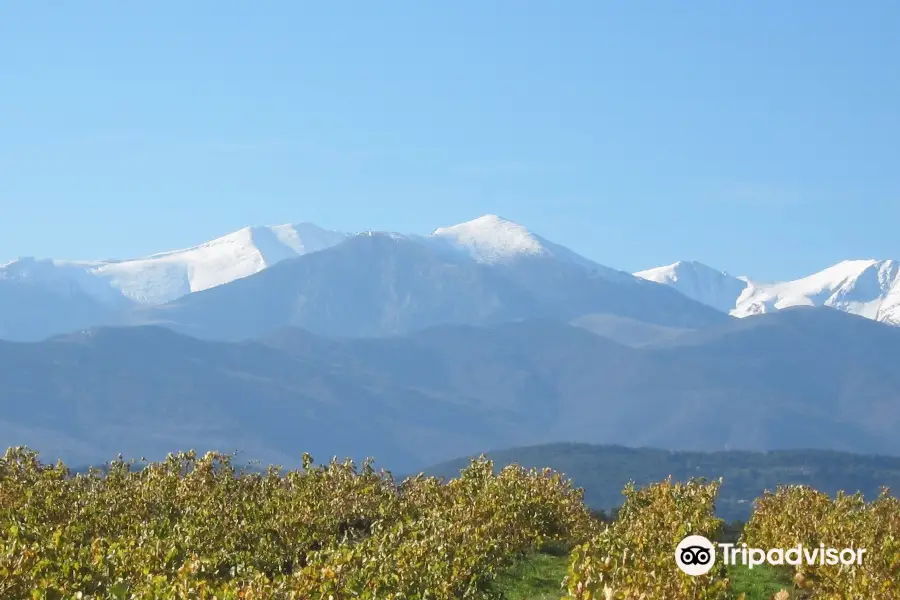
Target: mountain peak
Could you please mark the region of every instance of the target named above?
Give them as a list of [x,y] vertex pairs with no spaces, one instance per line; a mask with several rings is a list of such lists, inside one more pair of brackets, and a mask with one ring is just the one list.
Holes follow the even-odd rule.
[[452,226],[442,228],[438,228],[434,231],[439,231],[448,229],[459,228],[469,226],[488,226],[509,225],[517,227],[524,227],[517,223],[494,213],[488,213],[472,219]]
[[452,226],[435,229],[431,236],[448,240],[468,250],[472,257],[481,262],[491,263],[505,261],[521,255],[538,255],[548,253],[544,241],[521,225],[494,214],[487,214],[475,219]]
[[726,313],[734,309],[736,300],[750,283],[745,279],[734,277],[698,261],[679,261],[668,265],[634,273],[637,277],[658,283],[668,285],[691,298]]
[[498,264],[507,263],[523,257],[548,257],[566,264],[575,265],[605,279],[612,281],[633,283],[635,279],[632,275],[597,263],[563,246],[550,241],[537,234],[520,224],[495,214],[487,214],[472,220],[448,227],[436,229],[428,238],[445,242],[467,253],[470,257],[478,262],[490,264]]
[[695,261],[683,261],[635,273],[639,277],[667,285],[694,299],[737,317],[753,316],[800,306],[825,306],[886,323],[900,325],[900,260],[867,258],[843,260],[813,274],[793,280],[771,283],[756,282],[746,277],[735,277]]
[[496,214],[489,213],[471,220],[467,223],[472,224],[480,224],[486,226],[511,226],[524,229],[523,226],[511,220]]
[[692,274],[702,276],[713,277],[718,276],[731,277],[727,272],[716,269],[699,261],[686,261],[682,260],[671,264],[642,271],[635,273],[636,276],[660,283],[671,283],[677,281],[682,277]]
[[0,267],[0,278],[32,279],[47,282],[68,282],[76,284],[97,300],[114,305],[125,303],[162,304],[190,293],[221,285],[253,274],[281,261],[328,248],[347,240],[347,234],[324,229],[310,223],[298,223],[269,226],[255,226],[245,227],[196,246],[154,254],[135,259],[100,261],[66,261],[46,259],[20,258]]
[[859,259],[842,261],[814,274],[796,280],[764,285],[756,285],[752,292],[741,297],[733,315],[740,317],[764,313],[795,306],[826,306],[891,324],[900,324],[900,264],[894,260]]
[[140,303],[159,304],[173,300],[188,293],[208,289],[251,275],[284,260],[325,249],[338,244],[347,239],[347,234],[323,229],[310,223],[298,223],[269,226],[251,226],[243,228],[194,247],[152,255],[146,258],[99,267],[96,271],[104,275],[129,298]]
[[312,223],[304,222],[275,225],[248,226],[192,247],[158,253],[145,257],[148,259],[179,255],[226,246],[257,246],[261,244],[267,246],[278,246],[281,255],[287,249],[298,255],[326,248],[345,240],[347,234],[322,228]]

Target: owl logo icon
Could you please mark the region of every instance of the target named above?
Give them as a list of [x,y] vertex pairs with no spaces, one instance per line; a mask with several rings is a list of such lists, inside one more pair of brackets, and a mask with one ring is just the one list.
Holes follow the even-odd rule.
[[715,547],[713,543],[703,536],[695,535],[684,538],[678,545],[675,552],[676,565],[685,573],[692,576],[697,576],[705,574],[710,571],[715,562]]

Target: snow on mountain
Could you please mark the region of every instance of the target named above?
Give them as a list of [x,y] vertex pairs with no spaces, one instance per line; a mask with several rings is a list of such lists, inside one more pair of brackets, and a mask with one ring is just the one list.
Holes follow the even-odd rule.
[[[766,284],[731,275],[695,261],[682,261],[630,275],[595,263],[562,246],[550,242],[517,223],[491,213],[460,224],[439,228],[427,236],[390,235],[441,245],[483,264],[502,265],[529,258],[547,258],[582,267],[608,280],[622,282],[638,278],[670,286],[687,297],[737,317],[766,313],[792,306],[828,306],[879,321],[900,325],[900,262],[891,260],[847,260],[807,277],[791,281]],[[0,280],[37,284],[64,297],[76,289],[112,308],[130,304],[161,305],[193,292],[209,289],[259,272],[284,260],[331,247],[345,241],[351,234],[325,230],[309,223],[272,226],[247,227],[197,246],[136,259],[117,261],[73,261],[21,258],[0,266]]]
[[105,264],[93,269],[93,273],[102,278],[132,300],[144,304],[162,304],[189,293],[207,289],[251,275],[284,260],[333,246],[346,239],[346,234],[322,229],[314,225],[305,224],[247,227],[193,248],[158,254],[142,259]]
[[596,263],[564,247],[549,241],[530,231],[522,225],[493,214],[488,214],[463,223],[434,230],[429,237],[434,240],[441,240],[465,252],[476,261],[487,264],[502,264],[524,257],[547,257],[584,267],[609,280],[620,281],[633,279],[631,275]]
[[[128,260],[87,261],[21,258],[0,266],[0,279],[26,280],[63,293],[74,286],[107,305],[114,307],[131,304],[156,305],[167,303],[190,293],[204,290],[252,275],[284,260],[331,247],[345,241],[351,234],[325,230],[309,223],[247,227],[197,246]],[[493,264],[507,263],[517,258],[543,256],[582,266],[609,280],[634,280],[631,275],[598,264],[530,232],[523,226],[495,215],[486,215],[465,223],[438,229],[428,236],[387,234],[431,244],[437,243],[452,251],[458,251],[478,262]]]
[[495,215],[485,215],[476,219],[449,227],[439,228],[432,233],[434,237],[447,239],[468,250],[474,258],[480,262],[492,263],[505,261],[517,256],[546,254],[547,250],[539,238],[523,226]]
[[[538,235],[519,224],[491,213],[457,225],[438,228],[428,236],[386,234],[438,246],[486,265],[522,265],[521,260],[545,258],[584,268],[602,278],[616,282],[651,281],[672,287],[685,296],[736,317],[766,313],[793,306],[827,306],[883,322],[900,325],[900,262],[891,260],[847,260],[810,276],[786,282],[760,283],[744,277],[736,277],[695,261],[684,261],[631,274],[600,265]],[[132,304],[160,305],[194,292],[209,289],[252,275],[282,261],[335,246],[348,239],[352,234],[326,230],[309,223],[247,227],[194,247],[129,260],[113,261],[74,261],[21,258],[0,266],[0,279],[7,287],[20,282],[63,299],[77,292],[114,310]],[[552,262],[535,263],[536,268],[552,268]]]
[[25,258],[0,266],[0,278],[40,280],[45,283],[57,281],[61,286],[75,283],[91,296],[109,304],[125,301],[151,305],[165,303],[192,292],[203,290],[249,276],[283,260],[334,246],[347,238],[347,234],[321,229],[311,223],[248,227],[195,247],[152,255],[144,258],[119,261],[71,261]]
[[826,306],[875,320],[900,326],[900,262],[892,260],[871,260],[847,260],[807,277],[791,281],[771,284],[750,284],[736,300],[736,305],[731,314],[741,317],[765,313],[792,306]]
[[809,276],[791,281],[772,283],[759,283],[744,277],[734,277],[696,262],[681,262],[636,273],[637,276],[671,286],[689,297],[737,317],[743,317],[767,313],[794,306],[830,307],[871,319],[900,326],[900,262],[892,260],[846,260]]
[[61,296],[69,296],[75,289],[95,299],[110,305],[127,304],[121,293],[91,274],[91,268],[103,263],[79,263],[22,257],[0,266],[0,280],[37,285],[49,292],[54,292]]
[[641,278],[668,285],[691,298],[726,313],[734,309],[736,300],[748,285],[748,280],[732,276],[725,272],[716,270],[702,263],[694,261],[680,261],[670,265],[654,268],[633,274]]

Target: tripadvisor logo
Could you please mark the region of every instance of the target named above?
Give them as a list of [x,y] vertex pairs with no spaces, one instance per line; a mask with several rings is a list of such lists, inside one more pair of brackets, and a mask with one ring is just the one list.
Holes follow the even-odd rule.
[[715,546],[705,537],[697,535],[692,535],[683,539],[678,545],[676,549],[675,556],[676,562],[679,568],[688,575],[695,576],[706,574],[713,566],[715,562]]
[[861,565],[866,549],[858,548],[826,548],[823,543],[818,547],[811,548],[800,545],[787,549],[775,548],[767,551],[759,548],[752,548],[744,544],[723,543],[715,544],[703,536],[692,535],[683,539],[676,548],[675,553],[676,565],[685,573],[692,576],[703,575],[710,571],[716,560],[716,546],[721,550],[724,565],[744,565],[751,568],[767,563],[771,565],[827,565],[834,566],[839,564],[847,566]]

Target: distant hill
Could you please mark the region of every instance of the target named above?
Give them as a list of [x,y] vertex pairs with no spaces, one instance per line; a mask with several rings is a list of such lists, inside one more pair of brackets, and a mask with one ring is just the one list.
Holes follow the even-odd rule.
[[[745,520],[750,514],[753,500],[764,492],[785,484],[805,484],[832,495],[841,489],[853,493],[860,491],[869,499],[875,498],[882,486],[900,491],[900,458],[826,451],[804,450],[775,451],[764,453],[739,451],[699,452],[676,452],[656,449],[565,443],[515,448],[485,453],[495,462],[495,469],[510,464],[539,468],[548,467],[566,474],[579,487],[584,488],[586,502],[594,508],[608,510],[621,504],[621,490],[629,480],[643,485],[664,479],[671,474],[677,481],[693,477],[724,478],[716,511],[727,520]],[[468,462],[469,458],[462,458],[425,469],[425,474],[450,477],[455,476]]]
[[215,342],[199,340],[157,327],[94,329],[37,343],[0,343],[0,387],[4,409],[0,414],[0,446],[29,445],[50,459],[61,456],[70,464],[96,464],[117,455],[156,458],[176,450],[243,450],[247,459],[293,465],[306,450],[322,461],[332,456],[375,457],[381,465],[410,470],[483,449],[565,441],[704,451],[729,449],[760,450],[813,448],[900,456],[900,375],[895,358],[900,355],[900,329],[830,309],[794,309],[689,332],[634,348],[554,320],[530,320],[485,327],[448,324],[397,337],[335,340],[288,328],[252,342]]
[[627,346],[640,347],[671,340],[680,335],[693,330],[651,324],[634,319],[608,314],[588,314],[573,320],[569,323],[587,330],[598,335]]

